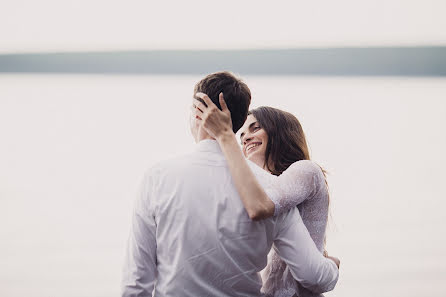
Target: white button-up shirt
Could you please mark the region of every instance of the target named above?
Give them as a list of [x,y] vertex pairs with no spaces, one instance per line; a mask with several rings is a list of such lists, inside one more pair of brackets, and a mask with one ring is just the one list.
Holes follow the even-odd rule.
[[[149,170],[144,177],[139,197],[136,199],[124,268],[122,296],[189,296],[193,297],[212,296],[261,296],[260,289],[262,284],[259,272],[267,265],[267,256],[272,246],[289,267],[292,274],[302,285],[316,292],[324,292],[333,289],[338,279],[338,270],[334,262],[323,257],[310,237],[296,208],[278,216],[259,221],[250,220],[240,200],[225,160],[217,142],[213,140],[203,140],[197,144],[195,151],[188,155],[160,163]],[[249,164],[261,184],[265,184],[270,175],[255,165]]]

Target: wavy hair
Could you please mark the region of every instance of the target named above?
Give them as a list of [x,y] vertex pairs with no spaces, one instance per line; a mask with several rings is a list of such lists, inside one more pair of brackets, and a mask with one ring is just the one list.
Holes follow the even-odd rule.
[[[255,117],[261,128],[265,130],[268,140],[265,152],[265,162],[264,166],[273,174],[277,176],[281,174],[292,164],[300,160],[310,160],[310,155],[305,135],[301,125],[297,118],[291,113],[270,107],[263,106],[252,110],[247,114],[251,114]],[[326,176],[327,172],[320,166],[325,179],[325,183],[327,187],[327,193],[329,189]],[[330,198],[328,195],[328,203],[330,203]]]

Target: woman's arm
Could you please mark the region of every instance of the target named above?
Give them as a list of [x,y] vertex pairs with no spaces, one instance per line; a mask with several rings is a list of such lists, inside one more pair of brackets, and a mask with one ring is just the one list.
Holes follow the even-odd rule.
[[230,113],[225,103],[222,92],[219,96],[222,111],[221,112],[208,96],[202,93],[198,93],[195,95],[206,103],[207,107],[200,101],[196,100],[196,117],[207,132],[217,140],[227,161],[227,163],[237,190],[244,206],[250,218],[254,220],[258,220],[273,216],[275,208],[275,205],[265,192],[258,182],[254,174],[249,167],[248,163],[243,155],[232,128]]
[[243,155],[239,145],[233,132],[231,131],[233,135],[225,133],[218,138],[217,139],[224,154],[226,159],[237,190],[246,209],[250,218],[254,220],[259,220],[273,216],[275,212],[275,205],[261,186],[248,164],[247,161]]

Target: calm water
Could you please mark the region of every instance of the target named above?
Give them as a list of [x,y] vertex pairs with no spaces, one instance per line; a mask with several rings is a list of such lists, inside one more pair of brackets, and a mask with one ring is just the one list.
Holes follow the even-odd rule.
[[[187,118],[194,83],[201,78],[194,76],[138,76],[0,75],[0,296],[54,296],[119,296],[120,276],[132,205],[138,183],[144,170],[158,160],[168,158],[193,148]],[[442,285],[446,278],[446,243],[443,219],[446,197],[444,183],[446,163],[446,79],[409,78],[336,78],[274,77],[247,76],[245,80],[253,91],[253,106],[268,105],[288,110],[299,118],[305,130],[314,159],[330,172],[331,206],[332,217],[329,229],[328,252],[341,258],[341,276],[336,290],[326,295],[331,297],[444,296]]]

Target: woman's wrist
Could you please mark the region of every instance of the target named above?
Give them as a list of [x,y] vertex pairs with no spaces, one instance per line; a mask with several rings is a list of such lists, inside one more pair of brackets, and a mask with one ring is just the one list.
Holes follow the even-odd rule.
[[235,139],[235,135],[233,131],[229,129],[224,131],[223,131],[218,135],[216,139],[219,144],[224,144],[232,141]]

